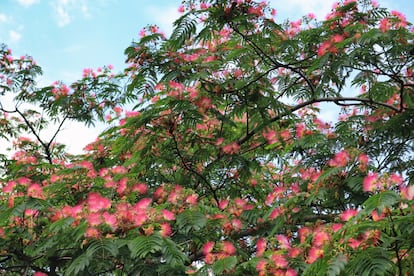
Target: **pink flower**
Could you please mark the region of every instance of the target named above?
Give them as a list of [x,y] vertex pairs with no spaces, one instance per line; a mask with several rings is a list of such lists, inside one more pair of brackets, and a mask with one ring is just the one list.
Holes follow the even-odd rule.
[[161,229],[160,232],[161,236],[166,237],[171,236],[172,232],[171,227],[169,223],[163,223],[160,225]]
[[94,167],[92,163],[88,161],[83,161],[79,163],[79,166],[86,169],[90,170],[94,170]]
[[39,184],[35,183],[31,185],[30,185],[27,190],[27,195],[34,198],[43,198],[43,192],[42,188]]
[[47,276],[48,274],[41,272],[37,271],[32,275],[35,276]]
[[252,14],[257,16],[261,16],[263,15],[263,11],[261,6],[254,7],[250,6],[252,7],[249,7],[248,12],[248,14]]
[[148,219],[148,216],[144,210],[137,209],[133,214],[132,220],[135,226],[140,226],[144,224]]
[[208,9],[210,6],[211,5],[203,2],[200,4],[200,9]]
[[262,256],[266,249],[267,243],[266,239],[262,238],[260,238],[257,240],[256,247],[256,256],[258,257]]
[[151,33],[157,33],[159,29],[158,26],[154,25],[153,24],[150,28]]
[[139,184],[135,184],[132,188],[132,191],[137,192],[140,194],[146,194],[148,191],[148,186],[144,183],[137,183]]
[[368,155],[367,155],[363,153],[358,156],[359,166],[360,170],[365,170],[367,167],[369,160],[369,159]]
[[280,244],[280,248],[285,249],[289,249],[291,247],[289,239],[284,235],[280,234],[276,236],[277,240]]
[[14,188],[17,184],[15,181],[9,181],[5,187],[4,185],[3,191],[4,193],[8,193],[12,192]]
[[298,138],[302,138],[305,132],[305,125],[302,123],[298,123],[296,126],[296,134]]
[[206,110],[212,107],[212,103],[211,99],[205,96],[203,96],[197,101],[196,105],[204,110]]
[[159,97],[161,96],[157,95],[151,98],[151,102],[154,104],[161,98]]
[[141,114],[139,113],[141,112],[135,111],[126,111],[125,114],[126,117],[135,117]]
[[401,185],[403,183],[403,179],[401,175],[394,173],[392,173],[389,178],[389,180],[393,183],[391,184],[397,185]]
[[386,32],[390,29],[392,25],[388,18],[384,18],[382,19],[381,19],[379,24],[379,28],[382,32]]
[[410,185],[408,186],[401,186],[400,188],[401,196],[406,199],[409,200],[413,200],[414,198],[414,185]]
[[238,143],[234,142],[229,144],[228,144],[222,147],[222,151],[227,154],[237,154],[240,150],[240,145],[239,147]]
[[35,209],[25,209],[24,214],[25,216],[32,217],[37,217],[39,215],[39,211]]
[[343,4],[345,6],[346,5],[354,2],[355,4],[356,0],[345,0]]
[[[256,266],[256,270],[260,272],[265,272],[266,270],[267,260],[265,259],[263,259],[259,261]],[[261,273],[260,275],[262,275]]]
[[344,225],[340,223],[336,223],[332,225],[332,228],[333,232],[336,232],[340,230],[343,226]]
[[348,240],[348,244],[351,248],[355,249],[359,247],[362,242],[362,240],[354,239],[355,238],[351,238]]
[[318,56],[320,57],[324,55],[328,52],[329,52],[329,51],[332,46],[332,42],[330,41],[326,41],[322,43],[319,47],[317,53]]
[[101,224],[102,220],[101,215],[98,213],[91,213],[87,216],[87,220],[90,226],[96,226],[100,224]]
[[31,180],[29,178],[25,177],[21,177],[17,179],[17,182],[21,185],[28,186],[31,182]]
[[243,225],[241,221],[238,219],[233,219],[231,223],[234,230],[236,231],[240,231],[240,229],[241,229]]
[[280,254],[274,254],[270,256],[272,257],[271,258],[274,263],[276,267],[281,268],[286,268],[288,265],[288,263],[285,257],[286,256],[284,256]]
[[205,256],[209,254],[211,252],[212,252],[213,249],[215,244],[213,241],[208,241],[210,242],[205,243],[202,248],[202,251]]
[[289,268],[291,269],[287,269],[285,273],[285,276],[297,276],[297,272],[293,269]]
[[205,254],[205,263],[210,264],[212,264],[215,260],[215,255],[210,253],[209,252],[206,256]]
[[268,144],[273,144],[277,142],[278,141],[277,136],[277,134],[275,130],[269,130],[267,131],[263,131],[262,136],[266,139]]
[[345,210],[340,216],[340,219],[343,221],[348,221],[357,214],[358,214],[358,211],[355,209],[347,209],[349,210]]
[[107,212],[104,212],[102,216],[105,223],[112,227],[114,230],[116,227],[117,223],[117,219],[115,214],[111,214]]
[[378,175],[379,174],[370,172],[364,179],[363,182],[363,191],[366,192],[370,192],[374,191],[377,187],[377,181]]
[[117,189],[116,189],[118,194],[120,195],[124,195],[125,192],[127,188],[127,178],[125,177],[123,178],[119,181]]
[[343,41],[344,39],[344,37],[343,36],[339,34],[336,34],[332,36],[331,40],[336,43],[339,43]]
[[217,59],[217,57],[212,55],[207,57],[203,60],[203,63],[211,62]]
[[274,219],[278,217],[283,214],[283,211],[278,207],[274,209],[271,213],[269,217],[269,219],[273,220]]
[[407,20],[406,21],[406,16],[402,13],[398,11],[394,10],[391,11],[391,15],[392,15],[396,17],[402,22],[406,22]]
[[373,210],[371,214],[373,221],[378,221],[383,219],[384,217],[385,219],[385,213],[383,212],[382,211],[379,215],[377,210]]
[[151,204],[152,203],[152,199],[150,198],[144,198],[142,199],[134,205],[134,208],[140,210],[144,210],[148,208]]
[[175,220],[175,216],[174,213],[168,210],[165,209],[161,211],[164,218],[164,219],[169,220]]
[[169,85],[170,87],[179,91],[183,91],[184,89],[184,85],[182,84],[171,80],[170,82],[169,80]]
[[85,233],[85,237],[90,238],[98,238],[100,235],[99,231],[95,228],[93,227],[91,227],[87,229]]
[[291,258],[295,258],[301,254],[302,252],[303,251],[299,248],[295,247],[291,248],[288,251],[288,256]]
[[146,30],[145,29],[141,29],[139,33],[139,35],[141,38],[146,36]]
[[83,72],[82,76],[85,78],[91,76],[89,75],[93,75],[94,71],[93,73],[93,69],[89,68],[85,68],[84,70],[83,68]]
[[128,171],[125,167],[121,166],[116,166],[112,168],[112,172],[115,174],[124,174],[128,172]]
[[13,57],[11,55],[7,55],[6,58],[9,63],[12,63],[13,61]]
[[315,247],[312,247],[309,252],[308,257],[306,261],[306,262],[310,264],[314,262],[318,259],[322,257],[323,255],[323,250],[319,248]]
[[216,146],[219,146],[223,143],[224,139],[225,138],[220,138],[222,137],[218,138],[217,139],[215,143]]
[[96,212],[102,209],[107,209],[111,207],[111,200],[101,196],[99,193],[94,192],[88,194],[87,203],[89,211],[94,212]]
[[187,203],[193,206],[196,205],[198,197],[196,194],[191,194],[193,195],[189,195],[186,199],[186,203]]
[[326,241],[328,241],[330,239],[330,235],[327,232],[323,231],[319,231],[315,233],[313,237],[313,242],[315,246],[320,247],[324,245]]
[[332,167],[342,167],[346,166],[350,158],[348,153],[344,150],[340,151],[341,152],[336,153],[333,159],[329,160],[328,165]]
[[178,9],[179,14],[180,13],[182,13],[186,10],[185,9],[183,5],[180,5]]
[[224,210],[228,205],[229,201],[227,200],[220,200],[218,204],[218,208],[221,210]]
[[223,241],[222,244],[222,249],[225,254],[229,255],[233,255],[236,253],[236,249],[233,244],[234,243],[232,243],[228,241]]

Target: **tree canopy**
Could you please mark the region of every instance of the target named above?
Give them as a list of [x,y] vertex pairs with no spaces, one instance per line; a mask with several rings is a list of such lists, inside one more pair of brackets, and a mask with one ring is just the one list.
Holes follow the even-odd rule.
[[[110,67],[84,70],[82,79],[71,84],[58,81],[47,87],[38,87],[36,80],[42,69],[28,56],[17,57],[4,45],[0,51],[0,137],[12,142],[12,154],[1,154],[0,183],[0,272],[9,275],[349,275],[409,275],[414,265],[414,129],[413,28],[402,13],[385,9],[368,0],[341,2],[320,22],[311,13],[296,21],[279,21],[276,11],[265,3],[251,0],[185,0],[180,8],[182,16],[175,21],[172,35],[168,38],[153,24],[140,31],[141,38],[126,49],[126,70],[114,74]],[[101,120],[109,126],[95,141],[86,146],[84,155],[72,155],[54,140],[69,119],[91,125]],[[55,134],[45,140],[40,132],[48,126],[56,127]],[[336,118],[326,118],[327,110],[338,112]],[[5,105],[5,96],[13,97],[14,105]]]

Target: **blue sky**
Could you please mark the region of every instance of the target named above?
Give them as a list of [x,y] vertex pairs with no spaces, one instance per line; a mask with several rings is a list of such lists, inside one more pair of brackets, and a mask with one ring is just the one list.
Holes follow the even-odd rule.
[[[123,51],[132,40],[137,40],[139,30],[148,24],[156,24],[168,35],[171,31],[173,22],[179,15],[177,9],[181,2],[180,0],[0,0],[0,43],[5,43],[13,50],[13,54],[17,56],[24,54],[32,55],[39,65],[43,67],[44,75],[38,82],[43,85],[48,85],[57,80],[62,80],[68,84],[81,76],[83,68],[96,68],[104,65],[111,64],[115,66],[115,71],[122,70],[124,59]],[[310,12],[314,13],[321,19],[329,11],[334,1],[328,0],[271,0],[272,6],[277,9],[278,17],[282,19],[288,18],[295,19]],[[84,128],[79,124],[72,123],[67,125],[65,131],[58,137],[58,141],[69,144],[71,151],[78,152],[86,144],[94,139],[100,130]],[[406,14],[409,21],[414,22],[414,6],[411,0],[377,0],[381,5],[393,10],[399,10]]]

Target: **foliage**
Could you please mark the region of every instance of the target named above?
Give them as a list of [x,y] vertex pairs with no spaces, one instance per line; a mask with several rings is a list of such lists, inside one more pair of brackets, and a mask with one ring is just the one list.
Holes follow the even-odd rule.
[[[414,132],[413,29],[401,13],[384,9],[369,1],[346,1],[334,7],[324,21],[318,21],[310,14],[298,20],[280,23],[275,11],[262,2],[217,0],[203,2],[188,0],[179,9],[183,11],[170,38],[166,38],[155,26],[150,25],[141,31],[142,38],[125,49],[128,67],[121,74],[112,74],[110,66],[97,70],[85,69],[81,80],[70,85],[59,82],[39,89],[35,82],[42,69],[27,55],[17,60],[5,46],[0,51],[0,137],[13,141],[13,155],[2,155],[0,206],[0,271],[9,275],[255,275],[408,275],[413,268]],[[76,120],[89,125],[100,119],[108,123],[108,129],[79,156],[71,155],[54,140],[67,120]],[[337,120],[329,122],[322,116],[327,108],[340,112]],[[50,122],[57,128],[49,141],[40,135]],[[8,95],[14,98],[14,104],[10,109],[2,99]]]

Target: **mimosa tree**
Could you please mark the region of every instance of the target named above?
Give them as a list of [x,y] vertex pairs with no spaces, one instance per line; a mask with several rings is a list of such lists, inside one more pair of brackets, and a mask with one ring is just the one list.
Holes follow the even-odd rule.
[[[202,1],[187,0],[180,8],[182,15],[175,23],[172,35],[168,38],[152,24],[140,31],[141,38],[126,49],[127,67],[121,74],[112,74],[109,67],[96,70],[86,69],[82,79],[70,85],[58,82],[49,87],[37,88],[35,78],[41,69],[29,57],[15,58],[5,47],[1,53],[1,95],[13,94],[17,103],[11,110],[1,106],[1,126],[3,138],[16,139],[14,155],[3,159],[0,217],[0,272],[18,275],[246,275],[409,275],[414,268],[414,204],[414,90],[413,67],[414,56],[413,29],[402,13],[378,7],[374,1],[346,1],[335,5],[324,21],[317,21],[311,13],[298,20],[281,23],[275,10],[263,2],[218,0]],[[97,120],[108,121],[108,129],[86,147],[84,155],[74,156],[67,153],[64,147],[53,142],[67,119],[93,124]],[[46,141],[39,132],[49,121],[57,124],[56,135]],[[338,118],[323,118],[327,109],[338,111]],[[30,102],[36,109],[21,110],[19,102]],[[27,131],[32,138],[20,136]]]

